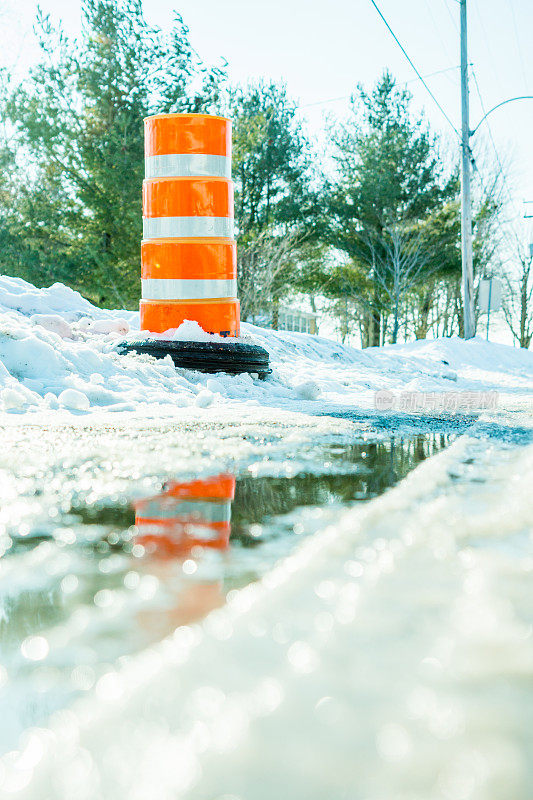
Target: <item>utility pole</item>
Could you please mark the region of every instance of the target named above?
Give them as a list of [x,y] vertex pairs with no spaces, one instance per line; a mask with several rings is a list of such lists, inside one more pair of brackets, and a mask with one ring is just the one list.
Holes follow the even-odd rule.
[[462,269],[463,300],[464,312],[464,339],[474,338],[473,280],[472,235],[472,226],[470,144],[468,71],[467,34],[467,0],[460,0],[460,8],[461,94],[462,142],[462,172],[461,221]]

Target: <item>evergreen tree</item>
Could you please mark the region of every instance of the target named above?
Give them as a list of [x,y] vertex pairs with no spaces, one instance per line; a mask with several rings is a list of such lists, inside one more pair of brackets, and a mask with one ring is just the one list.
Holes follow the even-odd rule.
[[235,183],[235,214],[238,237],[238,276],[243,298],[243,314],[269,309],[272,323],[276,328],[279,302],[297,287],[302,267],[306,260],[316,194],[311,189],[313,177],[311,149],[297,116],[296,104],[288,97],[285,85],[259,81],[230,91],[229,114],[233,121],[233,176]]
[[[435,212],[457,192],[456,178],[446,176],[440,161],[436,142],[422,116],[414,117],[410,108],[411,94],[398,88],[390,73],[386,72],[370,94],[361,87],[352,99],[352,113],[348,123],[334,127],[332,134],[336,150],[335,156],[338,170],[338,181],[329,187],[327,194],[329,241],[349,257],[348,270],[366,273],[370,280],[371,291],[366,297],[368,329],[364,337],[368,344],[380,345],[382,315],[387,312],[387,301],[380,278],[376,273],[376,262],[386,263],[388,244],[386,232],[400,227],[416,225]],[[360,287],[367,282],[358,281]]]
[[82,0],[83,27],[80,40],[69,40],[59,28],[54,28],[49,17],[39,14],[37,25],[42,59],[12,96],[8,110],[29,163],[18,199],[18,214],[21,245],[32,255],[34,267],[52,279],[63,280],[100,304],[134,305],[139,295],[139,253],[142,234],[141,189],[143,174],[143,117],[153,113],[211,110],[216,102],[223,74],[217,69],[205,69],[193,52],[183,20],[177,15],[169,36],[149,25],[143,17],[141,0]]
[[233,176],[236,186],[236,222],[240,235],[245,235],[253,231],[260,231],[270,226],[284,224],[292,227],[305,221],[305,202],[309,187],[311,161],[309,145],[296,114],[296,104],[288,97],[285,85],[260,81],[244,87],[236,87],[230,92],[229,113],[233,121]]

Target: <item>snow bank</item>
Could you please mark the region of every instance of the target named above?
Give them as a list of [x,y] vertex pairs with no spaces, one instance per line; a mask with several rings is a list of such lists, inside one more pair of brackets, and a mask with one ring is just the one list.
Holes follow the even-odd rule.
[[138,327],[138,312],[109,310],[97,308],[75,291],[60,283],[55,283],[47,288],[38,288],[23,279],[0,275],[0,313],[8,311],[14,311],[27,316],[38,314],[50,315],[58,314],[67,321],[75,321],[84,316],[94,319],[106,319],[124,315],[131,325]]
[[[485,392],[491,390],[518,396],[529,394],[533,388],[533,353],[477,339],[465,342],[457,338],[359,350],[325,338],[299,333],[272,331],[243,323],[241,341],[258,344],[269,351],[273,373],[267,381],[256,381],[248,375],[232,376],[221,374],[215,378],[188,370],[175,369],[170,358],[159,361],[145,355],[118,356],[112,349],[118,338],[140,335],[138,312],[98,309],[77,293],[58,283],[42,290],[21,279],[0,275],[0,409],[11,413],[47,409],[89,414],[101,408],[114,411],[166,414],[191,406],[197,409],[224,409],[233,414],[238,407],[269,406],[309,412],[374,406],[376,392],[403,393]],[[176,340],[223,341],[230,346],[232,340],[207,335],[196,322],[188,321],[169,334]]]

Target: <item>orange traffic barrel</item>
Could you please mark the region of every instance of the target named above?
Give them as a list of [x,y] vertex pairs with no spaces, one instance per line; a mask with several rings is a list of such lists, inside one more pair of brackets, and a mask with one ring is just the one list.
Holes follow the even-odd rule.
[[197,321],[206,332],[238,337],[240,326],[240,310],[237,298],[236,269],[236,252],[233,237],[234,204],[231,176],[231,121],[222,117],[199,114],[160,114],[145,119],[145,179],[143,185],[143,239],[141,250],[142,299],[140,305],[141,329],[159,334],[177,328],[185,320]]
[[146,179],[143,184],[143,239],[176,238],[221,237],[232,239],[234,211],[233,200],[233,182],[222,178],[193,177],[181,178],[168,178]]
[[223,117],[200,114],[158,114],[145,119],[145,178],[196,176],[215,176],[231,179],[231,122]]
[[208,479],[185,482],[172,482],[167,485],[164,492],[154,497],[146,498],[135,503],[135,523],[139,533],[136,542],[163,555],[185,555],[196,546],[220,549],[228,548],[231,529],[231,505],[235,491],[235,479],[233,475],[222,474]]
[[117,342],[115,350],[123,354],[134,352],[161,358],[171,357],[175,366],[209,373],[224,372],[232,374],[249,373],[264,379],[270,374],[268,353],[264,348],[245,342],[185,341],[173,337],[172,332],[187,320],[197,322],[206,333],[238,338],[240,331],[240,308],[237,296],[237,263],[234,236],[234,202],[231,175],[231,121],[223,117],[200,114],[159,114],[145,118],[145,179],[143,183],[143,240],[141,246],[141,277],[140,326],[142,331],[169,336],[141,336]]

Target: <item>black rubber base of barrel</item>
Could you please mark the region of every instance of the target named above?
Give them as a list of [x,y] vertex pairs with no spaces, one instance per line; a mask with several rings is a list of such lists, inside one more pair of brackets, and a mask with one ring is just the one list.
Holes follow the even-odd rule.
[[121,354],[132,352],[147,354],[159,359],[170,355],[176,367],[184,368],[209,373],[225,372],[232,374],[238,374],[246,372],[254,374],[263,379],[270,373],[268,352],[264,348],[254,345],[239,343],[226,344],[222,343],[178,341],[147,338],[116,343],[115,350]]

